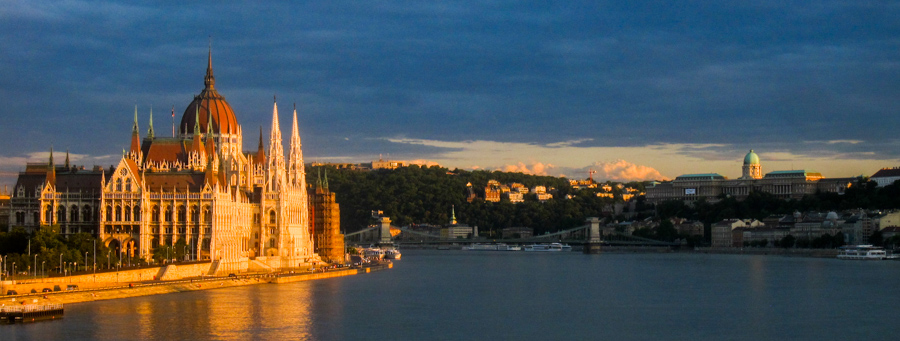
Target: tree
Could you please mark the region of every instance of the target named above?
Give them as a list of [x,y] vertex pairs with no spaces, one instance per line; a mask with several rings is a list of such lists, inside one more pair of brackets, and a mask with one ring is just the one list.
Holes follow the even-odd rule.
[[796,241],[796,238],[791,235],[786,235],[786,236],[782,238],[779,244],[782,248],[789,248],[793,247]]

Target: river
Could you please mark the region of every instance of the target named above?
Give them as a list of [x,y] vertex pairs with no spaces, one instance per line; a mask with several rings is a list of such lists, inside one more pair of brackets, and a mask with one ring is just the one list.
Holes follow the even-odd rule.
[[774,256],[687,254],[601,254],[407,250],[391,270],[355,276],[279,285],[269,284],[67,305],[64,320],[0,327],[2,340],[144,340],[148,339],[281,340],[721,340],[876,340],[894,338],[900,328],[894,317],[900,304],[897,286],[900,281],[900,262],[870,262]]

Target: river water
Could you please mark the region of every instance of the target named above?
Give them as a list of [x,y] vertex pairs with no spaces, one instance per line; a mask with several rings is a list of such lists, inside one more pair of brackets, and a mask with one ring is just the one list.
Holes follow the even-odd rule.
[[281,285],[260,285],[67,305],[64,320],[0,327],[0,340],[133,340],[160,339],[271,340],[743,340],[878,340],[895,338],[900,328],[895,318],[900,302],[900,262],[867,262],[773,256],[686,254],[600,254],[407,250],[391,270],[362,275]]

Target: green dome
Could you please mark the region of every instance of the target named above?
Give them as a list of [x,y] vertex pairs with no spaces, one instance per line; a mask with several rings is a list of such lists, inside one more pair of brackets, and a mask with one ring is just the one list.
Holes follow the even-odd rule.
[[754,150],[750,150],[748,154],[745,156],[744,161],[744,165],[751,165],[760,164],[759,158],[757,154],[752,151]]

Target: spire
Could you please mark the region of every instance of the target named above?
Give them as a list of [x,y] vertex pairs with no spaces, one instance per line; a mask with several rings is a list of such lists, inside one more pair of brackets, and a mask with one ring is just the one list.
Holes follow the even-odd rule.
[[138,122],[138,118],[137,105],[135,105],[134,117],[133,128],[133,134],[139,134]]
[[149,127],[147,137],[151,139],[154,137],[153,124],[153,118],[152,109],[151,107],[150,114],[149,123]]
[[452,205],[452,215],[450,224],[452,225],[456,225],[457,224],[457,220],[455,216],[455,205]]
[[206,89],[214,89],[215,80],[213,74],[211,54],[211,36],[210,38],[209,44],[208,61],[208,65],[205,77],[204,82]]
[[328,189],[327,169],[328,168],[325,168],[324,171],[324,177],[323,184],[323,188]]
[[209,110],[208,109],[207,126],[207,131],[206,133],[208,138],[212,136],[213,129],[212,128],[213,124],[213,120],[211,111]]
[[283,147],[281,134],[279,124],[277,102],[273,103],[273,112],[272,125],[270,135],[270,143],[267,164],[269,187],[270,190],[274,190],[283,184],[285,179],[285,168]]
[[132,135],[130,151],[133,152],[140,150],[140,138],[139,133],[138,120],[137,105],[135,105],[134,121]]
[[70,162],[69,151],[67,147],[66,153],[65,164],[64,164],[66,169],[68,169],[70,166]]
[[47,183],[50,185],[55,186],[56,179],[55,166],[53,158],[53,150],[52,145],[50,149],[49,161],[49,165],[47,175]]
[[195,136],[199,135],[200,131],[199,112],[199,105],[195,107],[195,123],[194,127],[193,132]]
[[294,104],[292,127],[290,146],[289,171],[289,177],[290,183],[296,186],[305,186],[305,178],[301,175],[305,174],[302,155],[302,147],[301,140],[299,136],[298,122],[297,117],[296,104]]
[[265,163],[265,156],[263,140],[263,133],[261,125],[260,127],[259,142],[256,157],[256,162],[259,163]]

